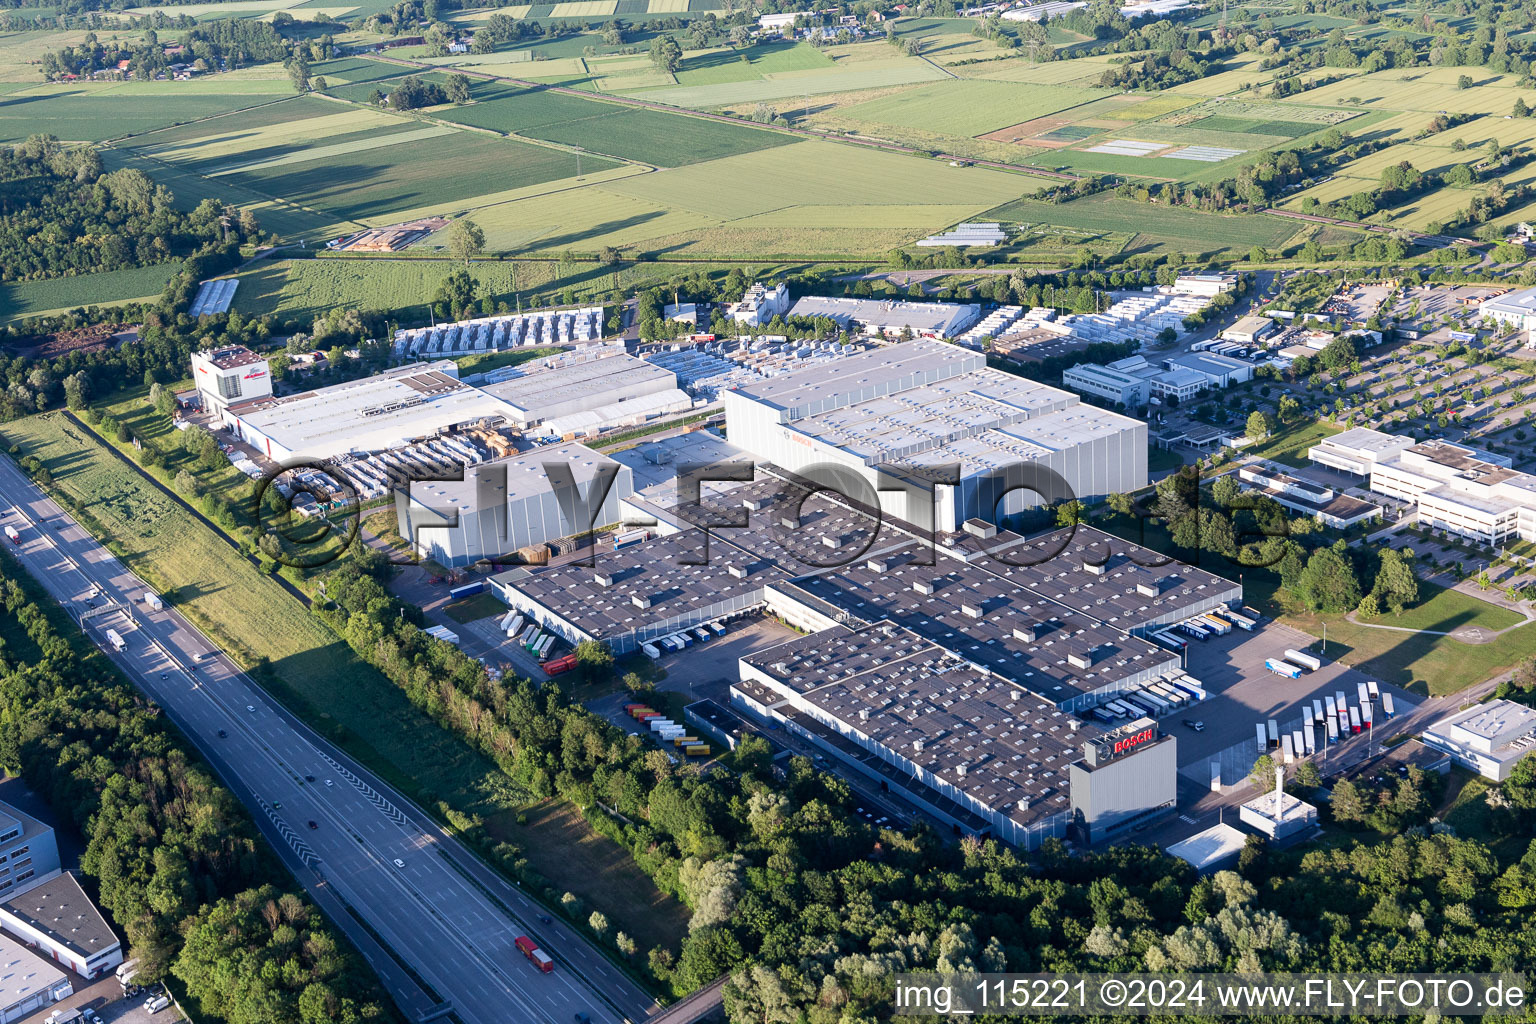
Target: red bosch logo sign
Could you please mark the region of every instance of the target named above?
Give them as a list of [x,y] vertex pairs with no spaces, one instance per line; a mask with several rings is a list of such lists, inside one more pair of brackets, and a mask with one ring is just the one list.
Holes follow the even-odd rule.
[[1112,747],[1112,753],[1117,755],[1128,751],[1153,739],[1156,734],[1156,728],[1148,728],[1116,740]]

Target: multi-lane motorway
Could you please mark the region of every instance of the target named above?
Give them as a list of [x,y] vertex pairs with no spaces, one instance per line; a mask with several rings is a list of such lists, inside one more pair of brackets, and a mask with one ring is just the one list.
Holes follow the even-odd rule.
[[[362,951],[407,1015],[419,1020],[452,1014],[466,1024],[565,1024],[584,1012],[596,1024],[640,1023],[658,1010],[653,1000],[585,940],[492,871],[430,818],[277,705],[207,638],[169,606],[156,611],[143,601],[146,585],[30,482],[11,461],[0,457],[0,523],[17,528],[20,543],[6,546],[125,672],[191,738],[256,818],[258,825],[310,894]],[[557,963],[552,974],[539,973],[513,945],[518,935],[530,935]],[[105,639],[109,627],[124,638],[124,649],[116,652]]]

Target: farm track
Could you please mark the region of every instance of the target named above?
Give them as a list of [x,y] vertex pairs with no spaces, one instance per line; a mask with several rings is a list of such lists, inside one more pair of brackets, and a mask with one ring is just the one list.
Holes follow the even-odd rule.
[[[556,86],[464,68],[454,68],[401,58],[378,55],[369,58],[421,71],[458,73],[484,80],[513,85],[523,88],[568,95],[590,101],[602,102],[770,131],[802,138],[846,143],[867,148],[910,155],[925,156],[927,151],[886,141],[828,132],[819,132],[806,129],[767,126],[747,119],[677,107],[662,103],[590,92],[563,86]],[[1083,180],[1080,176],[998,161],[969,159],[941,153],[936,159],[961,160],[970,165],[1071,182]]]

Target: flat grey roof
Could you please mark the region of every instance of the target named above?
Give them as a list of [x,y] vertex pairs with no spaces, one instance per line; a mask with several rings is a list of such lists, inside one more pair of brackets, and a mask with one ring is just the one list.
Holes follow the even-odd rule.
[[986,367],[985,355],[932,339],[920,339],[907,343],[879,347],[841,359],[809,365],[801,369],[735,389],[736,393],[785,412],[796,418],[804,413],[796,411],[815,403],[846,405],[895,390],[904,390],[925,381],[955,375]]
[[63,971],[52,962],[32,952],[19,942],[0,933],[0,1012],[56,989],[68,979]]
[[86,959],[119,944],[119,940],[71,873],[66,870],[53,878],[36,885],[0,904],[0,911],[15,917]]
[[941,331],[951,326],[958,319],[978,310],[977,305],[936,302],[912,302],[896,300],[806,296],[795,302],[789,312],[791,316],[814,317],[828,317],[835,320],[882,327],[909,326],[915,331]]
[[481,390],[507,403],[523,414],[524,420],[538,420],[546,418],[542,410],[572,402],[582,402],[593,408],[623,400],[614,396],[630,393],[678,387],[676,375],[660,366],[627,354],[618,354],[602,358],[531,371],[524,375],[484,386]]
[[1067,766],[1081,758],[1082,743],[1098,733],[1020,687],[973,669],[938,646],[891,621],[879,621],[857,630],[839,626],[751,654],[743,660],[791,690],[829,717],[919,765],[987,807],[1025,824],[1069,809]]
[[427,363],[414,363],[365,378],[285,397],[262,398],[231,405],[230,412],[255,429],[291,451],[312,453],[322,457],[350,450],[378,450],[397,446],[405,440],[432,435],[449,426],[489,418],[509,418],[513,410],[504,402],[457,380],[457,366],[450,360]]
[[455,507],[464,512],[475,511],[478,507],[477,480],[496,480],[505,469],[505,486],[497,485],[501,500],[506,501],[552,492],[552,486],[545,466],[551,462],[571,466],[572,475],[583,495],[587,495],[586,486],[602,466],[619,464],[576,441],[540,447],[466,467],[463,480],[413,481],[410,491],[411,499],[429,508],[440,509]]

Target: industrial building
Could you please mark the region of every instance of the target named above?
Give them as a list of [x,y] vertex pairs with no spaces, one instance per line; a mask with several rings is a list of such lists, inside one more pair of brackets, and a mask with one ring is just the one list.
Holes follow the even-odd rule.
[[980,318],[980,305],[933,302],[917,302],[877,299],[806,296],[798,300],[789,311],[791,316],[830,319],[844,329],[893,339],[906,332],[919,337],[949,338],[958,335]]
[[1536,542],[1536,476],[1513,470],[1509,459],[1439,439],[1422,442],[1365,428],[1356,428],[1327,438],[1308,451],[1308,458],[1320,464],[1368,478],[1370,490],[1415,504],[1417,521],[1424,526],[1451,532],[1484,544],[1496,545],[1513,538]]
[[1224,822],[1220,822],[1182,841],[1166,847],[1165,852],[1188,863],[1202,874],[1208,874],[1235,864],[1247,844],[1249,834]]
[[[505,559],[518,549],[613,525],[623,519],[622,504],[633,492],[631,469],[576,443],[547,446],[470,466],[463,471],[463,479],[418,482],[394,492],[399,531],[421,557],[451,567]],[[555,487],[561,471],[565,467],[577,489],[575,500],[562,500]],[[606,490],[601,502],[594,507],[594,486]]]
[[1346,529],[1382,516],[1382,509],[1380,505],[1342,494],[1331,488],[1301,480],[1277,471],[1246,465],[1239,468],[1238,475],[1240,481],[1256,492],[1267,495],[1283,507],[1312,516],[1324,525],[1337,529]]
[[55,834],[52,828],[9,804],[0,803],[0,900],[24,888],[34,879],[46,877],[62,868]]
[[411,359],[434,359],[466,355],[480,355],[522,348],[551,345],[567,345],[596,341],[603,337],[603,308],[596,306],[576,309],[553,309],[514,314],[504,314],[423,328],[398,330],[393,338],[393,359],[400,361]]
[[122,946],[103,916],[85,893],[71,872],[63,871],[34,884],[0,903],[0,928],[87,979],[94,979],[116,968],[123,960]]
[[1254,345],[1277,329],[1273,320],[1266,316],[1244,316],[1220,333],[1224,340],[1246,345]]
[[1482,301],[1479,306],[1479,317],[1487,319],[1491,319],[1520,330],[1530,331],[1536,328],[1536,288],[1529,288],[1491,297]]
[[784,335],[761,335],[719,339],[688,346],[678,344],[642,356],[646,361],[675,373],[681,388],[700,402],[711,404],[717,401],[720,392],[791,372],[815,364],[839,359],[867,350],[863,344],[842,344],[834,340],[812,341],[792,341]]
[[1147,378],[1130,374],[1107,366],[1095,364],[1077,364],[1063,372],[1063,385],[1079,392],[1096,396],[1128,409],[1139,408],[1147,404],[1150,393],[1150,385]]
[[1213,298],[1218,294],[1232,291],[1236,284],[1236,277],[1232,274],[1196,274],[1178,276],[1170,290],[1176,294]]
[[[509,422],[526,433],[546,424],[550,426],[543,433],[589,433],[624,420],[626,407],[641,418],[691,408],[691,399],[679,389],[677,375],[662,367],[624,353],[555,357],[526,367],[525,372],[481,387],[483,391],[509,407]],[[561,425],[572,429],[555,432]]]
[[1047,0],[1047,2],[1006,10],[999,16],[1005,20],[1038,22],[1061,17],[1077,10],[1085,9],[1089,6],[1087,0]]
[[784,315],[789,309],[789,296],[787,286],[781,283],[770,288],[760,283],[755,283],[748,288],[739,302],[728,304],[725,310],[726,316],[735,321],[750,327],[764,326],[772,321],[775,317]]
[[753,480],[707,484],[698,503],[659,507],[639,493],[626,502],[634,515],[650,517],[656,537],[602,556],[598,564],[516,568],[491,578],[493,590],[531,622],[574,643],[599,639],[621,654],[698,625],[763,611],[809,635],[744,658],[731,700],[746,715],[781,724],[824,749],[841,764],[902,792],[955,829],[1034,847],[1045,837],[1072,835],[1088,843],[1111,839],[1174,806],[1176,744],[1150,721],[1105,733],[1080,717],[1173,682],[1198,696],[1204,689],[1181,671],[1177,654],[1145,639],[1162,626],[1241,601],[1240,586],[1190,566],[1165,566],[1152,554],[1087,526],[1024,538],[976,520],[954,534],[932,534],[814,487],[774,466],[758,464]]
[[1142,422],[1082,404],[1077,395],[986,367],[986,356],[931,339],[866,352],[825,366],[813,367],[722,393],[731,442],[793,474],[830,466],[863,480],[888,515],[943,533],[956,533],[967,519],[990,520],[1069,495],[1034,491],[1029,484],[1053,491],[1047,471],[1083,500],[1146,485],[1147,434]]
[[58,967],[33,953],[20,943],[0,934],[0,1024],[9,1024],[20,1021],[49,1006],[74,994],[73,983]]
[[[838,625],[740,659],[741,681],[732,687],[732,702],[754,719],[780,722],[873,782],[895,788],[935,816],[966,832],[986,832],[1030,850],[1049,837],[1066,837],[1082,800],[1095,796],[1094,784],[1078,789],[1069,785],[1069,771],[1099,733],[1027,691],[971,666],[963,660],[888,620],[857,628]],[[1130,798],[1162,806],[1165,791],[1170,802],[1175,781],[1173,766],[1141,764]],[[1127,765],[1147,760],[1140,756],[1125,760]]]
[[191,358],[194,384],[203,410],[214,416],[216,420],[223,421],[225,412],[230,405],[271,396],[273,392],[271,376],[267,360],[244,346],[234,345],[218,349],[195,352]]
[[1239,810],[1239,820],[1272,841],[1282,842],[1295,839],[1317,828],[1317,807],[1283,791],[1284,767],[1277,764],[1275,768],[1274,784],[1270,793],[1258,796],[1242,804]]
[[1503,699],[1496,699],[1454,713],[1433,723],[1418,737],[1425,745],[1448,754],[1454,761],[1496,782],[1504,781],[1519,761],[1536,749],[1536,709]]
[[919,247],[989,247],[1001,244],[1005,239],[1005,233],[1000,224],[992,222],[968,222],[959,224],[947,231],[918,240],[915,245]]
[[457,365],[447,360],[430,363],[414,363],[362,379],[283,397],[270,396],[233,403],[223,410],[222,421],[244,441],[269,458],[279,462],[296,458],[323,460],[348,453],[379,451],[398,447],[463,426],[513,419],[512,406],[458,380]]

